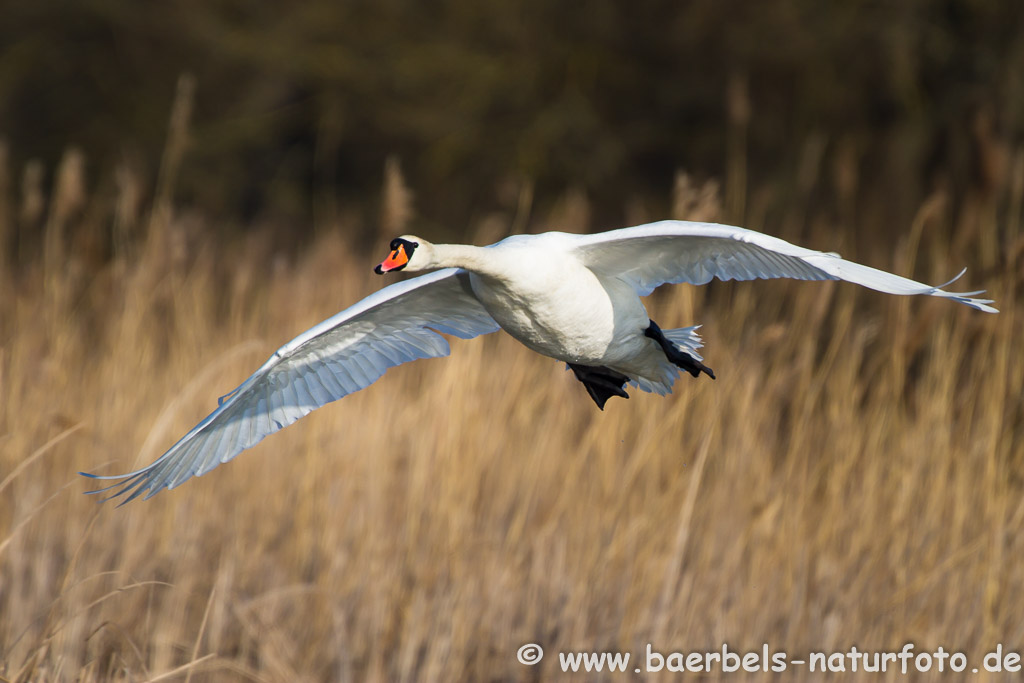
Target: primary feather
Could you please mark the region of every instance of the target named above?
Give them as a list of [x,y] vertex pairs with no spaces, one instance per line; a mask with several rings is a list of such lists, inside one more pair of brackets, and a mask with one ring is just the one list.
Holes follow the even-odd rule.
[[450,347],[438,331],[466,339],[498,330],[498,326],[470,293],[466,271],[447,269],[386,287],[307,331],[278,349],[258,371],[220,401],[220,405],[153,463],[132,473],[112,476],[85,475],[93,478],[120,480],[96,493],[117,489],[110,497],[129,494],[124,503],[148,491],[147,499],[163,488],[173,488],[191,477],[204,474],[318,408],[368,386],[381,377],[388,368],[413,360],[449,355]]

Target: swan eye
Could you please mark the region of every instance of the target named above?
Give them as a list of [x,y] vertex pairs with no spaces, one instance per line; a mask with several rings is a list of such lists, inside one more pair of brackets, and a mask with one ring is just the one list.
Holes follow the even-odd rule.
[[419,243],[399,238],[395,238],[390,242],[389,247],[390,251],[395,252],[400,246],[404,246],[408,255],[411,256],[411,255],[415,248],[419,246]]
[[374,269],[378,274],[400,270],[407,265],[418,243],[400,238],[395,238],[389,245],[391,250],[388,258]]

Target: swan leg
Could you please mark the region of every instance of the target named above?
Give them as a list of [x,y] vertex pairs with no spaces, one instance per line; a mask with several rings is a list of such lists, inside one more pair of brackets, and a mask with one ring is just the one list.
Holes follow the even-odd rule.
[[643,334],[659,344],[669,360],[682,369],[690,373],[694,377],[698,377],[702,371],[715,380],[714,371],[682,350],[666,338],[660,327],[651,319],[649,326]]
[[628,377],[603,366],[590,366],[568,363],[578,380],[583,383],[588,393],[602,411],[606,402],[611,396],[618,396],[628,399],[628,395],[624,389],[625,384],[629,381]]

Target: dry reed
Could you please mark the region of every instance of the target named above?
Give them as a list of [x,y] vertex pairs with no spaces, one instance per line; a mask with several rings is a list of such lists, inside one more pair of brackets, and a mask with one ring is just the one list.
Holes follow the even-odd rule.
[[[218,246],[196,237],[203,229],[173,215],[162,188],[150,229],[130,260],[118,249],[109,265],[84,277],[74,266],[0,272],[0,676],[16,681],[99,680],[515,680],[559,677],[557,651],[688,651],[708,649],[811,651],[900,648],[963,650],[975,663],[996,644],[1024,648],[1024,576],[1018,570],[1024,520],[1020,268],[1012,263],[969,272],[969,285],[987,286],[1004,312],[990,317],[941,301],[895,298],[832,283],[743,283],[672,289],[650,298],[651,315],[667,327],[703,322],[707,361],[719,374],[716,382],[683,378],[669,399],[640,394],[597,411],[569,372],[500,335],[454,344],[451,358],[398,367],[370,389],[321,410],[205,477],[123,508],[96,505],[76,471],[125,471],[149,460],[203,415],[279,344],[380,285],[341,234],[327,234],[293,263],[268,254],[258,233],[240,244]],[[952,221],[940,201],[924,210],[901,250],[859,255],[874,265],[933,276],[962,266],[928,221]],[[712,211],[717,186],[694,189],[680,180],[674,205]],[[581,230],[590,216],[584,195],[573,191],[557,211]],[[137,213],[137,183],[120,181],[135,194],[119,204],[118,239],[127,239]],[[518,664],[514,653],[525,642],[541,643],[550,655],[535,669]],[[21,226],[40,223],[31,171],[27,176]],[[45,253],[67,253],[64,227],[50,219]],[[818,223],[808,239],[819,248],[836,241],[830,225]],[[384,221],[404,224],[408,207],[401,207]],[[792,670],[790,680],[816,680],[805,671]]]

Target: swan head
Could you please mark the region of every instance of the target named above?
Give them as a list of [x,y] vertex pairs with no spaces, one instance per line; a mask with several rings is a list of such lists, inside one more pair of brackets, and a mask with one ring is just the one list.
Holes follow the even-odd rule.
[[411,271],[418,271],[433,267],[433,246],[427,241],[412,235],[403,235],[392,240],[389,246],[390,250],[388,257],[373,269],[378,274],[382,274],[407,269]]

